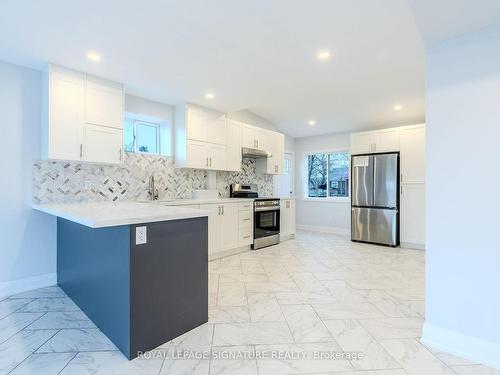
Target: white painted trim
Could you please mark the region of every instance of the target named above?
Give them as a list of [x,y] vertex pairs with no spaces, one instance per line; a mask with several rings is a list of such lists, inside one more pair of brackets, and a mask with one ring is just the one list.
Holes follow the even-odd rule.
[[241,253],[251,250],[250,244],[246,246],[240,247],[217,252],[208,255],[208,260],[210,261]]
[[400,247],[403,248],[418,250],[425,250],[425,244],[415,243],[409,242],[405,242],[401,241],[400,243]]
[[478,338],[462,334],[458,332],[445,329],[425,323],[423,327],[423,333],[421,341],[424,344],[448,353],[495,368],[500,369],[500,345],[495,343]]
[[293,234],[285,235],[281,235],[280,233],[280,243],[284,241],[291,240],[289,239],[294,239],[295,237],[295,233]]
[[296,228],[302,230],[318,232],[335,234],[345,236],[349,236],[350,234],[350,229],[332,227],[328,226],[318,226],[308,225],[298,224],[297,223]]
[[51,274],[46,274],[27,278],[10,281],[0,283],[0,297],[4,297],[28,291],[45,287],[52,286],[57,284],[57,273],[49,273]]
[[351,201],[350,197],[302,197],[301,200],[304,201],[322,203],[345,203],[350,204]]

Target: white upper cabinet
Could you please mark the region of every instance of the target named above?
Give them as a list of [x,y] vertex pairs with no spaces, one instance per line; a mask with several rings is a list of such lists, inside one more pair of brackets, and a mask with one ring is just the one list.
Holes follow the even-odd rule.
[[257,149],[270,152],[271,157],[258,160],[257,165],[259,173],[274,174],[284,174],[284,134],[257,127],[234,120],[219,112],[190,104],[183,104],[176,107],[175,112],[175,168],[192,168],[214,170],[241,171],[242,153],[242,148]]
[[180,112],[184,106],[185,115],[184,125],[186,129],[188,139],[224,145],[226,145],[226,118],[224,114],[190,104],[186,104],[179,108]]
[[226,116],[221,113],[190,104],[183,104],[176,107],[175,112],[175,164],[177,168],[191,168],[217,170],[225,170],[227,157],[226,153],[227,133]]
[[363,132],[361,133],[351,133],[350,142],[351,154],[358,154],[369,153],[373,152],[373,137],[371,132]]
[[390,129],[385,129],[374,131],[355,133],[351,133],[351,154],[355,155],[358,154],[370,153],[385,152],[399,151],[399,128],[388,128]]
[[122,144],[123,140],[122,131],[116,128],[100,126],[91,124],[85,124],[83,157],[85,161],[115,164],[121,163],[123,156],[123,148]]
[[117,83],[108,81],[95,77],[87,75],[86,80],[85,111],[85,122],[87,123],[120,129],[123,129],[124,98],[122,85]]
[[271,156],[266,159],[257,159],[257,171],[260,173],[273,174],[278,175],[284,173],[284,135],[280,133],[268,130],[262,130],[264,136],[262,141],[260,145],[262,149],[269,152]]
[[43,113],[42,142],[43,158],[58,160],[72,160],[105,163],[122,163],[123,131],[123,89],[120,84],[102,79],[89,76],[83,73],[53,65],[49,65],[44,75]]
[[412,183],[425,183],[425,125],[416,125],[414,126],[402,127],[400,130],[400,143],[401,165],[401,183],[405,184]]
[[373,132],[374,146],[374,152],[391,152],[399,150],[399,128],[391,128],[389,129],[385,129]]
[[84,95],[84,74],[55,66],[49,66],[46,75],[44,82],[46,89],[44,96],[44,107],[43,130],[44,136],[42,142],[42,148],[44,151],[44,157],[50,159],[73,160],[81,160],[82,154],[83,141]]
[[246,124],[244,124],[242,130],[242,147],[247,148],[254,149],[265,150],[266,138],[269,132],[265,129],[258,127]]
[[228,141],[226,148],[226,170],[231,171],[241,171],[242,153],[241,136],[242,128],[242,124],[233,120],[227,119],[226,137]]

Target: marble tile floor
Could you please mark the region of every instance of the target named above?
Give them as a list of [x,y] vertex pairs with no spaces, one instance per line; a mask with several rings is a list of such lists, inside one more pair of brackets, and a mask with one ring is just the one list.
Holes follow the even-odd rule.
[[[346,237],[302,231],[297,234],[297,238],[266,249],[248,252],[214,261],[209,263],[209,322],[149,352],[147,357],[128,361],[100,331],[59,288],[55,286],[15,295],[0,301],[0,374],[117,374],[162,375],[201,374],[205,375],[240,374],[275,375],[304,374],[373,375],[500,375],[499,371],[423,346],[419,341],[424,315],[424,253],[420,251],[397,249],[352,243]],[[361,358],[345,357],[333,359],[329,355],[363,353]]]

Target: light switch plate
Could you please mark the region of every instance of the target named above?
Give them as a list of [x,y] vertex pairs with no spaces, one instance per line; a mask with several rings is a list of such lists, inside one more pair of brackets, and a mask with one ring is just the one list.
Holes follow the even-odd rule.
[[145,226],[139,226],[141,227],[136,227],[136,245],[144,244],[147,243],[147,227]]

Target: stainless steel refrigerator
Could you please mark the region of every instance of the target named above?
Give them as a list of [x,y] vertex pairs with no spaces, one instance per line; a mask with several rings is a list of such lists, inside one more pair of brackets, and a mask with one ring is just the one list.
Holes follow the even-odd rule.
[[393,246],[399,246],[399,153],[382,153],[380,154],[358,155],[351,158],[352,189],[351,200],[351,240]]

